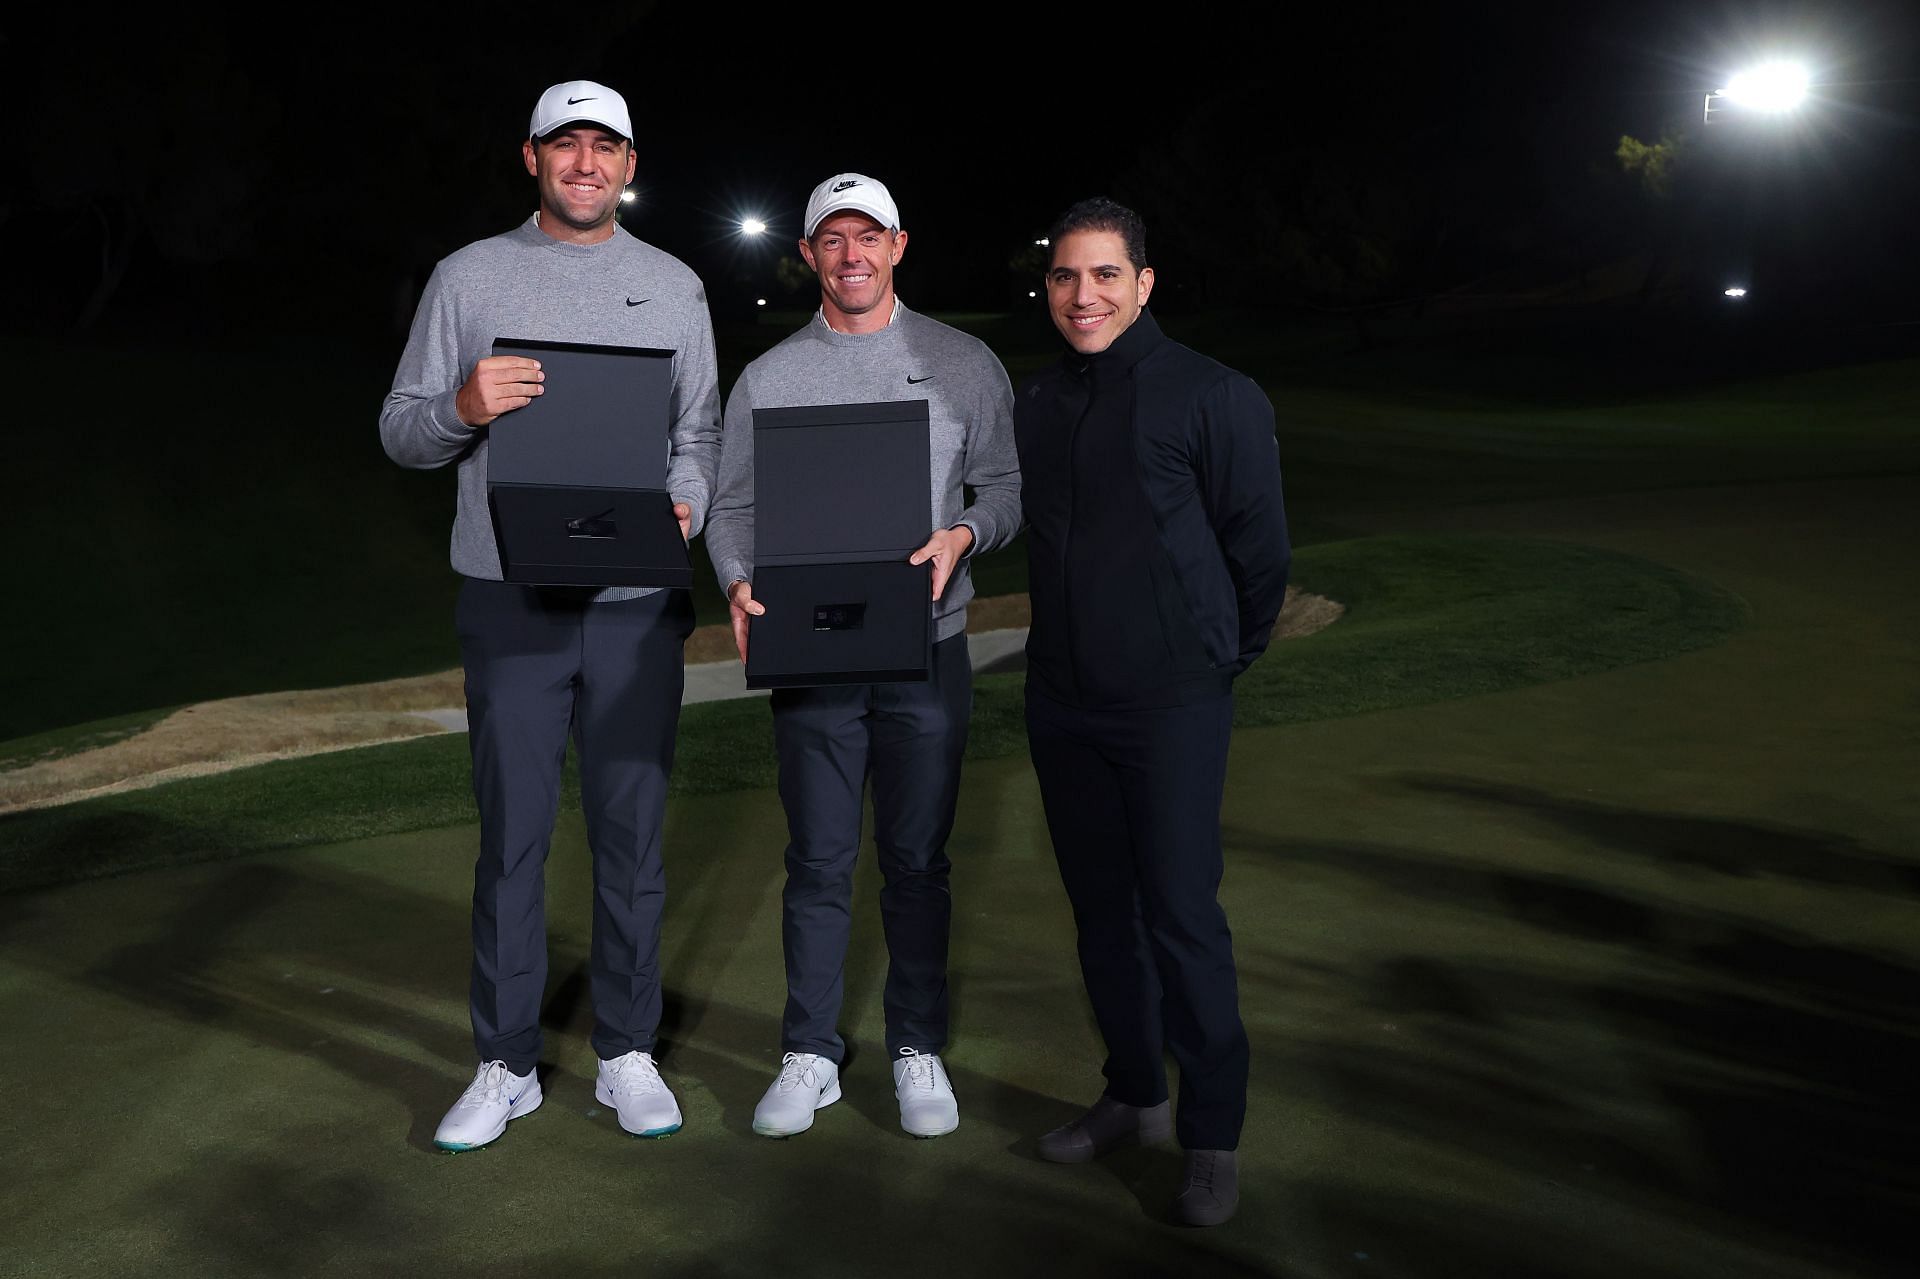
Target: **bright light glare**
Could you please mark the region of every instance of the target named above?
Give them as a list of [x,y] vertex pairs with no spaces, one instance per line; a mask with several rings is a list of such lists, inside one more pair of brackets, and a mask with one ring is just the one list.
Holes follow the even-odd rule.
[[623,204],[629,204],[633,202],[637,199],[637,193],[629,189],[622,192],[620,199]]
[[768,229],[768,225],[760,219],[750,217],[742,220],[740,227],[742,233],[749,236],[756,236],[765,233]]
[[762,307],[766,306],[767,302],[765,298],[758,298],[756,301],[756,305]]
[[1037,298],[1037,291],[1030,290],[1028,294],[1028,298]]
[[1771,62],[1736,75],[1722,92],[1727,98],[1749,109],[1770,112],[1786,111],[1798,105],[1808,93],[1809,77],[1804,67],[1788,62]]
[[1046,247],[1050,245],[1050,239],[1046,238],[1040,238],[1034,242],[1036,246]]
[[1736,286],[1724,289],[1724,296],[1735,299],[1744,298],[1747,294],[1747,288]]

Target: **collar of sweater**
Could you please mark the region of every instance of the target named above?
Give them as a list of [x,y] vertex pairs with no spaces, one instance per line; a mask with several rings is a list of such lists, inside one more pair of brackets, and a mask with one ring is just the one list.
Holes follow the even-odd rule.
[[539,214],[536,210],[517,230],[519,237],[534,247],[546,249],[563,257],[581,259],[603,251],[623,238],[632,238],[624,228],[615,223],[612,235],[605,240],[589,244],[559,240],[547,234],[539,225]]
[[1165,339],[1149,310],[1143,308],[1124,332],[1102,351],[1087,356],[1071,351],[1064,357],[1068,368],[1075,373],[1105,383],[1124,378],[1141,359]]
[[912,313],[896,295],[893,309],[887,325],[870,333],[854,334],[838,332],[826,322],[822,311],[817,310],[811,322],[814,335],[830,344],[840,346],[854,346],[877,341],[899,330],[903,319]]

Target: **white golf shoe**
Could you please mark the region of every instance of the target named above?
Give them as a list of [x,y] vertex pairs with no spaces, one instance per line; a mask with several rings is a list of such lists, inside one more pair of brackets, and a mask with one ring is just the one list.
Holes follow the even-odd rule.
[[595,1094],[600,1103],[614,1109],[621,1127],[632,1135],[651,1138],[666,1137],[681,1128],[682,1116],[676,1100],[659,1073],[650,1053],[631,1051],[615,1059],[599,1061]]
[[959,1121],[957,1102],[951,1083],[938,1055],[920,1053],[912,1048],[902,1048],[892,1065],[900,1111],[902,1128],[911,1135],[923,1138],[936,1137],[955,1131]]
[[467,1151],[487,1145],[503,1133],[508,1122],[537,1110],[544,1099],[536,1073],[515,1076],[500,1059],[480,1064],[472,1081],[438,1126],[434,1140],[435,1146],[448,1151]]
[[806,1131],[814,1122],[814,1112],[838,1101],[842,1096],[837,1063],[821,1055],[788,1052],[784,1055],[781,1070],[756,1107],[752,1125],[754,1132],[764,1136],[782,1138]]

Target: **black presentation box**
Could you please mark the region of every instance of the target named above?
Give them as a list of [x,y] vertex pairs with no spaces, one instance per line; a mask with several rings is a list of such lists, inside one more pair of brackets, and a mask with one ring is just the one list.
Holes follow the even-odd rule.
[[931,565],[906,562],[932,530],[928,401],[906,401],[754,410],[755,564],[752,591],[768,612],[751,620],[745,682],[753,688],[926,681],[931,663]]
[[489,504],[506,581],[545,585],[691,587],[693,570],[666,488],[673,351],[505,338],[495,341],[493,355],[525,355],[541,361],[544,393],[495,419],[489,428],[488,477]]

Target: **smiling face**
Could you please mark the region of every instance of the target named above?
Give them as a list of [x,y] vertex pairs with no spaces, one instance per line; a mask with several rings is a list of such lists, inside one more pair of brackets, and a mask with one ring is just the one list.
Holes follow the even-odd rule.
[[1057,328],[1074,351],[1089,355],[1104,351],[1132,324],[1146,304],[1153,285],[1153,270],[1149,267],[1135,269],[1129,259],[1124,238],[1114,231],[1083,230],[1066,233],[1055,245],[1046,280],[1050,313]]
[[622,192],[635,173],[636,157],[629,142],[597,127],[583,124],[560,129],[539,140],[528,139],[523,145],[523,156],[528,172],[536,178],[539,192],[541,229],[554,238],[587,244],[610,239]]
[[883,227],[868,214],[847,210],[827,215],[816,228],[813,237],[799,242],[801,255],[820,278],[823,312],[831,327],[841,332],[862,333],[884,328],[891,318],[894,298],[893,267],[901,261],[908,234]]

